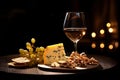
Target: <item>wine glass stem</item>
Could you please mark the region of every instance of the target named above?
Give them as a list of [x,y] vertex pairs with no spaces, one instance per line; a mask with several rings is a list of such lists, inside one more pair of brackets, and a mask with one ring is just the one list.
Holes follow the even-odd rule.
[[78,41],[74,42],[75,52],[77,52],[77,42]]

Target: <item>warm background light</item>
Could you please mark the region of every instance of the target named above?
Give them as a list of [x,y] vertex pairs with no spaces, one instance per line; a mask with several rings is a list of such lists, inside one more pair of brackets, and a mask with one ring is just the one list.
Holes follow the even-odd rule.
[[106,25],[108,28],[111,26],[111,23],[108,22]]
[[118,48],[119,46],[119,42],[116,41],[115,43],[115,47]]
[[94,43],[92,43],[91,46],[92,48],[96,48],[96,44]]
[[105,44],[104,43],[100,43],[100,48],[104,48],[105,46]]
[[111,50],[113,49],[113,45],[111,44],[107,47]]
[[109,33],[113,33],[113,28],[110,28],[108,29]]
[[92,38],[95,38],[96,37],[96,33],[94,32],[91,33]]
[[83,31],[82,34],[85,35],[86,33],[87,32]]
[[104,34],[105,32],[104,28],[103,30],[102,28],[100,31],[100,34]]

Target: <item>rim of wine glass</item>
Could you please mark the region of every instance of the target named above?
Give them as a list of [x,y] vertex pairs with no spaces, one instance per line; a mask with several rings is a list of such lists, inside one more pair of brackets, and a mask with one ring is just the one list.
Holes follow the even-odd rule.
[[81,12],[75,11],[71,12],[73,11],[69,11],[65,13],[86,13],[82,11],[79,11]]

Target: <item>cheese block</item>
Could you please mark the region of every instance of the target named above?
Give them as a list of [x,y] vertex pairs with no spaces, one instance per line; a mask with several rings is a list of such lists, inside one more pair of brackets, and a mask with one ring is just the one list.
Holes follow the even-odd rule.
[[50,64],[54,62],[57,62],[62,60],[66,60],[66,55],[63,43],[57,43],[59,44],[48,45],[45,50],[43,55],[44,63],[45,64]]

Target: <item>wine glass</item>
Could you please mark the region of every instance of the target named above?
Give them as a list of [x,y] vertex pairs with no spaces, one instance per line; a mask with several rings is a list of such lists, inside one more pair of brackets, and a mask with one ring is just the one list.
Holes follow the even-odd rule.
[[84,12],[66,12],[66,13],[63,25],[63,30],[66,36],[74,43],[75,51],[73,51],[78,53],[77,49],[77,45],[78,41],[81,41],[79,40],[83,38],[82,37],[86,34],[87,27],[85,25],[85,16]]

